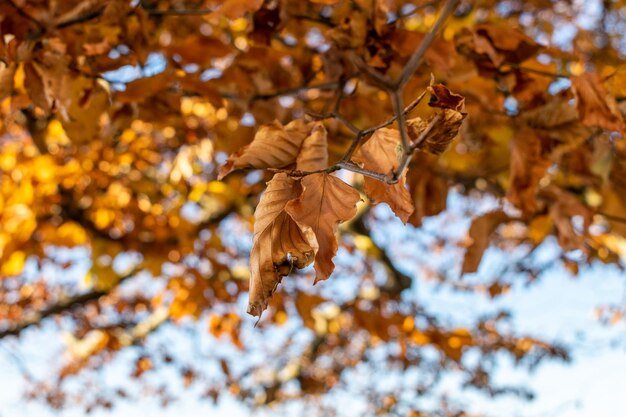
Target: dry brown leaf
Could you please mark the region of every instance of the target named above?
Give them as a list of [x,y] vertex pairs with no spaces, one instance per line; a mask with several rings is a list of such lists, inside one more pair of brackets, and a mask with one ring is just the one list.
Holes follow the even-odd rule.
[[462,273],[471,273],[477,271],[481,261],[484,251],[488,248],[490,241],[490,237],[500,224],[510,219],[502,210],[495,210],[482,215],[474,219],[469,230],[469,235],[472,241],[465,254],[462,269]]
[[582,75],[571,77],[572,87],[577,99],[577,109],[580,120],[583,125],[591,127],[599,127],[623,133],[625,132],[625,124],[614,98],[608,94],[602,85],[599,76],[594,73],[586,73]]
[[521,209],[526,216],[533,213],[537,210],[537,205],[535,196],[539,187],[539,182],[547,172],[550,162],[543,154],[541,140],[532,129],[525,127],[520,127],[516,133],[511,143],[510,183],[507,195],[508,200],[515,206]]
[[245,168],[281,168],[295,162],[303,142],[311,132],[312,124],[299,120],[295,120],[284,126],[277,122],[260,127],[251,143],[229,157],[228,161],[223,165],[219,171],[218,179],[221,179],[234,170]]
[[333,271],[335,266],[332,260],[336,253],[338,246],[336,237],[337,225],[341,222],[351,219],[357,212],[356,205],[360,200],[360,195],[355,189],[333,175],[326,173],[320,173],[307,176],[302,179],[303,192],[300,197],[289,202],[285,209],[297,223],[303,224],[311,228],[316,237],[319,247],[315,260],[316,277],[315,282],[327,279]]
[[171,71],[165,71],[153,76],[141,78],[126,84],[126,89],[115,94],[117,100],[123,103],[140,102],[162,91],[172,84],[176,78],[174,73]]
[[[391,175],[398,167],[403,151],[398,130],[383,128],[376,131],[368,141],[362,145],[358,152],[353,157],[354,161],[373,171]],[[405,224],[414,210],[411,196],[406,188],[406,170],[402,175],[398,183],[390,185],[369,177],[364,177],[364,191],[374,204],[386,202],[395,213]]]
[[497,25],[489,24],[480,24],[470,29],[465,29],[459,33],[456,38],[457,50],[463,54],[467,55],[476,60],[476,64],[480,67],[486,66],[492,69],[500,67],[504,62],[516,63],[520,63],[537,53],[540,47],[533,39],[526,35],[519,29]]
[[293,267],[303,268],[312,262],[317,246],[312,231],[308,228],[299,226],[289,215],[285,210],[286,204],[291,200],[298,197],[302,191],[300,183],[284,173],[278,173],[272,178],[255,211],[255,218],[253,244],[250,256],[250,287],[248,313],[254,316],[259,316],[267,307],[268,300],[281,280],[283,276],[288,275]]
[[423,217],[436,215],[446,209],[448,189],[448,185],[446,180],[434,172],[434,168],[435,156],[422,152],[418,152],[415,156],[410,170],[408,171],[407,178],[410,194],[412,195],[415,209],[407,222],[417,227],[421,226]]
[[577,121],[578,118],[576,108],[568,103],[568,100],[564,98],[556,98],[543,105],[532,110],[528,110],[523,113],[521,117],[530,127],[544,129],[551,129],[563,126],[563,125]]
[[309,294],[302,292],[298,294],[298,295],[295,301],[295,305],[298,313],[303,322],[304,326],[312,330],[316,329],[315,328],[315,320],[312,314],[313,310],[319,305],[329,300],[315,294]]
[[15,73],[17,69],[17,63],[13,62],[7,65],[0,61],[0,101],[12,94]]
[[[549,214],[555,226],[560,246],[565,250],[572,250],[579,249],[584,247],[584,235],[591,222],[593,214],[589,207],[585,206],[578,196],[562,189],[552,185],[541,190],[541,198],[548,202]],[[576,216],[580,216],[583,221],[581,233],[577,232],[572,223],[572,219]]]
[[180,55],[182,61],[186,63],[196,63],[202,65],[209,65],[213,59],[223,57],[233,52],[232,48],[216,38],[212,37],[197,35],[194,34],[187,37],[182,40],[167,47],[167,52],[171,54],[176,54]]
[[[436,155],[439,155],[445,151],[453,140],[458,134],[460,128],[467,114],[455,110],[445,109],[438,113],[440,119],[431,129],[418,147],[420,149]],[[408,134],[412,141],[416,141],[431,121],[426,121],[419,117],[407,121],[407,126]]]
[[[436,155],[443,153],[447,148],[451,142],[457,135],[462,124],[467,114],[463,112],[465,100],[463,96],[453,93],[443,84],[437,84],[426,87],[431,95],[429,102],[429,106],[441,109],[437,114],[426,121],[420,117],[408,120],[407,123],[408,134],[413,142],[420,141],[418,148]],[[422,133],[432,121],[434,116],[440,118],[433,127],[428,132],[424,138],[420,138]]]
[[[440,38],[436,38],[426,52],[424,58],[426,62],[433,70],[445,73],[449,73],[456,63],[458,56],[453,43]],[[415,51],[417,47],[423,40],[425,35],[421,33],[402,29],[398,29],[393,31],[390,37],[390,44],[391,48],[404,58],[410,57]]]
[[303,142],[299,153],[296,159],[296,169],[302,171],[314,171],[328,168],[327,132],[322,122],[318,122],[314,126],[310,134]]
[[428,105],[431,107],[454,110],[461,113],[464,109],[464,97],[458,94],[451,92],[447,87],[442,84],[436,84],[426,87],[431,96]]

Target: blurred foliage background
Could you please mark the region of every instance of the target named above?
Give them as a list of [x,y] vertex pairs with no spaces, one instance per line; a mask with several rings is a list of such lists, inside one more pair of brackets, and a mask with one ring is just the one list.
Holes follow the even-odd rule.
[[[226,394],[251,407],[285,407],[294,402],[311,404],[312,415],[342,415],[341,405],[323,400],[337,391],[359,396],[366,415],[433,416],[466,415],[461,405],[436,390],[443,374],[460,374],[464,385],[494,396],[505,394],[533,397],[524,387],[497,385],[490,377],[500,355],[506,354],[521,366],[533,367],[546,358],[569,359],[567,345],[517,332],[503,310],[461,326],[450,324],[418,303],[415,294],[423,282],[481,297],[498,298],[519,282],[529,285],[551,277],[543,272],[559,263],[575,276],[600,263],[621,269],[626,258],[626,144],[623,140],[626,82],[624,38],[626,3],[619,1],[460,1],[402,92],[406,104],[422,94],[432,77],[465,97],[467,118],[451,147],[439,157],[421,151],[410,164],[407,185],[415,210],[403,230],[386,209],[363,202],[355,219],[342,225],[337,269],[329,281],[314,286],[310,269],[285,279],[256,327],[246,312],[253,213],[271,173],[247,170],[217,182],[217,171],[232,153],[250,142],[261,124],[322,119],[329,137],[329,160],[335,163],[352,143],[354,131],[378,125],[394,115],[390,98],[363,66],[395,78],[438,18],[443,2],[386,0],[81,0],[5,0],[0,7],[0,344],[51,327],[64,342],[64,352],[50,359],[50,375],[44,380],[26,377],[27,398],[53,407],[110,408],[123,399],[157,396],[166,404],[176,398],[168,383],[151,376],[169,367],[184,386],[195,386],[201,397],[217,401]],[[191,359],[165,344],[150,345],[151,336],[166,329],[211,333],[218,347]],[[116,356],[131,349],[136,353],[126,373],[140,389],[130,390],[96,377]],[[599,305],[602,322],[620,323],[626,305]],[[417,379],[383,389],[376,381],[390,371],[399,378],[417,372]],[[340,171],[341,178],[361,189],[362,176]],[[505,261],[481,265],[482,255],[488,249]],[[419,271],[410,274],[397,266],[399,253]],[[434,111],[422,102],[410,114],[426,117]],[[557,248],[547,260],[542,254],[547,243]],[[369,376],[355,381],[355,368]],[[415,254],[402,253],[402,247],[418,248]],[[421,398],[435,398],[425,407]]]

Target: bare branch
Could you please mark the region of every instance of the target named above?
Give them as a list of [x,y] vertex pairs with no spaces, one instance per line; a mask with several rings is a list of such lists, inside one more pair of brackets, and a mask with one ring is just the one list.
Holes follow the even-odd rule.
[[[394,123],[397,119],[397,115],[394,116],[382,123],[372,127],[366,129],[362,131],[362,136],[368,136],[375,132],[375,131],[388,126]],[[412,102],[404,109],[404,115],[406,115],[416,107],[421,101],[427,92],[425,91]]]
[[24,10],[16,4],[15,4],[14,0],[7,0],[7,4],[8,4],[16,10],[18,14],[35,24],[40,28],[38,29],[43,29],[44,25]]
[[397,91],[393,91],[395,92],[390,93],[390,96],[394,110],[396,120],[397,120],[400,137],[403,148],[403,155],[410,154],[412,151],[409,145],[409,140],[405,120],[405,114],[403,110],[403,106],[401,94]]
[[29,327],[40,323],[47,318],[53,316],[67,312],[69,312],[78,307],[97,300],[110,293],[113,289],[118,287],[121,283],[133,276],[134,272],[120,278],[116,284],[111,288],[107,290],[100,290],[96,289],[82,294],[65,299],[38,312],[31,313],[26,319],[0,331],[0,339],[9,336],[18,336],[25,329]]

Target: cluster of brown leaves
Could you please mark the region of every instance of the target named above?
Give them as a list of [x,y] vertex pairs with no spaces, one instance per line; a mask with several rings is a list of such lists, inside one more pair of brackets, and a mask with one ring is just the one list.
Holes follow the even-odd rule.
[[[267,184],[267,188],[255,211],[253,246],[250,256],[250,299],[248,313],[258,317],[267,308],[268,300],[283,277],[296,268],[302,269],[314,261],[316,274],[315,281],[326,280],[335,268],[332,259],[336,254],[338,246],[336,235],[338,224],[352,219],[357,213],[356,205],[360,200],[359,192],[332,174],[339,166],[328,167],[328,135],[323,123],[297,120],[283,126],[278,122],[260,127],[251,143],[232,155],[220,170],[218,180],[235,170],[249,168],[281,170]],[[440,84],[427,87],[431,95],[429,106],[440,109],[427,120],[418,117],[406,121],[410,140],[409,149],[403,149],[400,130],[389,128],[379,128],[360,146],[352,160],[368,172],[383,174],[392,179],[397,173],[403,161],[418,149],[436,155],[441,154],[457,135],[466,114],[462,112],[465,100]],[[363,189],[374,205],[384,201],[405,224],[416,210],[411,195],[406,187],[406,170],[402,170],[392,184],[368,176],[364,178]]]

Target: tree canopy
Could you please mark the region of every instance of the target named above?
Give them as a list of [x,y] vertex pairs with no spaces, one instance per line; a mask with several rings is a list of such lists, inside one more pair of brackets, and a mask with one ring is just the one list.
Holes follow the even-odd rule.
[[[515,332],[505,312],[480,319],[470,327],[449,326],[411,297],[421,279],[494,298],[506,293],[514,280],[538,281],[547,265],[534,256],[549,241],[560,248],[548,264],[561,263],[574,275],[595,261],[621,268],[626,257],[626,104],[626,87],[624,2],[531,1],[319,0],[5,0],[0,7],[0,340],[52,326],[66,335],[67,356],[55,366],[52,381],[32,382],[29,395],[57,408],[78,404],[90,410],[136,394],[112,385],[77,394],[70,381],[86,379],[129,348],[138,352],[129,373],[139,385],[151,386],[150,373],[162,367],[175,367],[185,386],[196,384],[215,402],[225,392],[254,407],[308,400],[321,408],[320,397],[350,386],[346,371],[360,367],[406,373],[416,369],[426,376],[422,382],[393,391],[380,390],[373,379],[359,388],[368,405],[367,415],[462,415],[444,399],[432,409],[421,409],[412,398],[431,394],[444,372],[460,372],[468,385],[491,395],[511,392],[526,396],[524,388],[497,386],[490,378],[491,361],[504,351],[518,363],[532,366],[545,358],[568,359],[566,346]],[[165,346],[155,349],[147,342],[166,325],[181,329],[198,323],[233,351],[204,358],[213,368],[182,358]],[[393,257],[401,239],[375,239],[376,230],[398,230],[398,221],[420,236],[419,277],[404,273]],[[467,218],[471,223],[467,235],[424,227],[427,222],[446,218],[454,195],[470,204],[453,218],[460,227]],[[487,249],[514,256],[502,269],[480,264]],[[172,397],[166,385],[154,388],[166,404]],[[469,351],[480,356],[470,364],[462,359]],[[621,318],[623,306],[616,306],[609,313]],[[338,411],[324,404],[323,414]],[[434,259],[446,252],[446,262]]]

